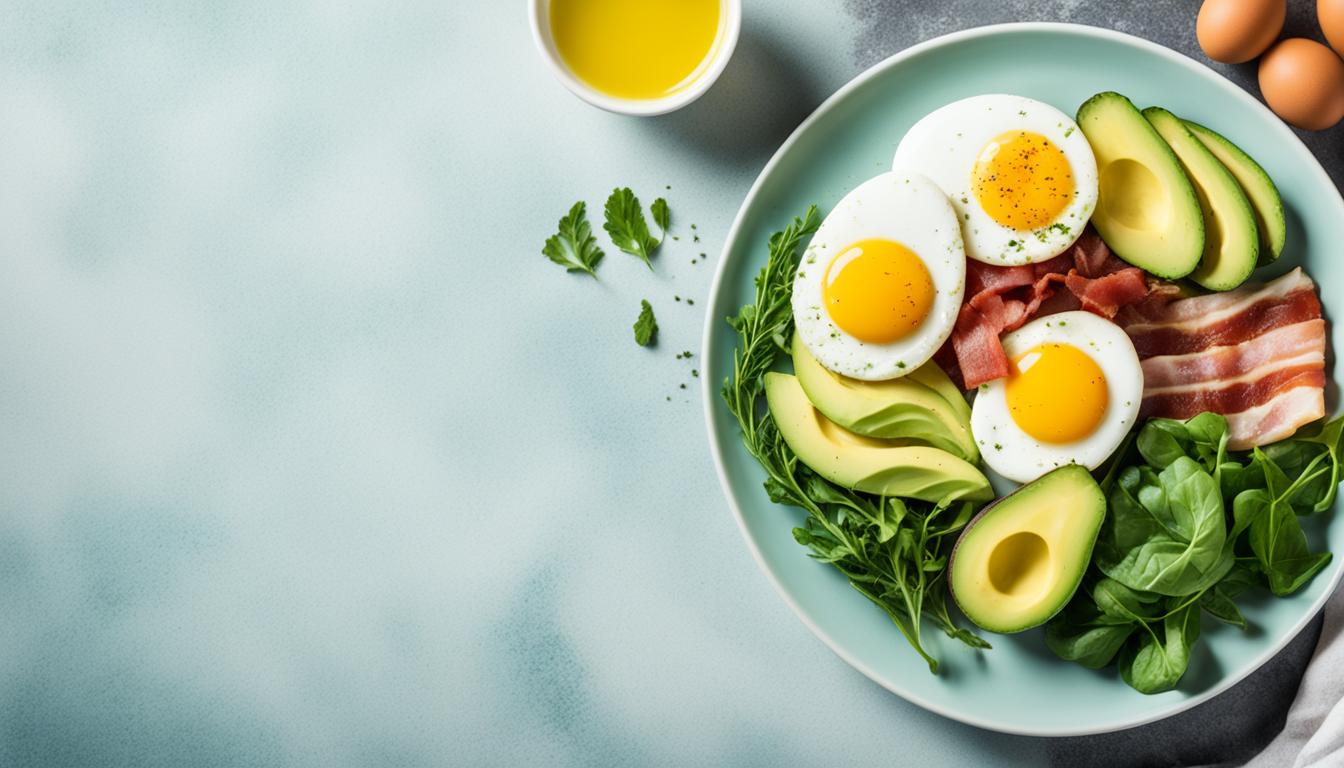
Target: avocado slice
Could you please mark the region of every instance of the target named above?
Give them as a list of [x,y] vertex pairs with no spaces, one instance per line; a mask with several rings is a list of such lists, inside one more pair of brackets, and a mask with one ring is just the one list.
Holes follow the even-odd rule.
[[1171,279],[1187,276],[1198,266],[1205,247],[1205,223],[1196,192],[1171,147],[1124,95],[1105,91],[1092,97],[1078,109],[1077,122],[1092,147],[1097,162],[1099,179],[1099,198],[1091,222],[1107,245],[1121,259],[1159,277]]
[[[795,375],[810,401],[827,419],[848,430],[863,436],[878,438],[900,438],[941,449],[974,463],[979,461],[979,451],[970,433],[969,417],[962,418],[957,411],[941,394],[908,376],[884,381],[861,381],[839,375],[822,366],[810,353],[799,334],[794,334],[792,352]],[[947,381],[947,376],[930,361],[921,367],[934,367],[938,374],[926,373],[924,378],[931,379],[937,374]]]
[[962,611],[973,623],[991,632],[1013,633],[1043,624],[1065,607],[1083,579],[1106,512],[1106,497],[1089,471],[1081,465],[1066,465],[1050,472],[982,509],[966,526],[955,545],[948,568],[950,592]]
[[849,432],[823,416],[811,403],[795,376],[771,371],[764,376],[765,393],[771,415],[785,442],[803,463],[823,477],[847,488],[870,493],[919,499],[936,503],[961,499],[978,501],[992,499],[993,492],[986,477],[973,465],[950,453],[936,448],[910,445],[902,441],[873,439]]
[[1282,253],[1286,238],[1286,223],[1283,204],[1277,188],[1268,174],[1254,159],[1235,144],[1220,134],[1200,124],[1183,119],[1184,124],[1227,169],[1235,178],[1248,198],[1254,214],[1260,237],[1259,266],[1274,262]]
[[1260,237],[1250,203],[1233,175],[1193,133],[1172,113],[1159,107],[1150,107],[1142,113],[1174,151],[1195,188],[1204,217],[1206,238],[1200,264],[1189,276],[1194,282],[1209,290],[1224,291],[1237,287],[1249,277],[1258,260]]
[[920,383],[938,393],[949,405],[959,420],[963,423],[969,424],[972,409],[964,393],[951,379],[943,369],[931,360],[906,375],[910,380]]

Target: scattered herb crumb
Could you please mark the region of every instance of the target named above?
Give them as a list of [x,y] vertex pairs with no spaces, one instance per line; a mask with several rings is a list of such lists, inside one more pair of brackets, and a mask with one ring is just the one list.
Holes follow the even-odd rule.
[[680,302],[681,301],[681,297],[679,296],[674,296],[674,300],[678,302]]
[[563,266],[570,272],[583,272],[595,278],[595,268],[604,255],[603,251],[598,247],[585,214],[586,205],[582,200],[574,204],[566,215],[558,221],[558,233],[548,238],[543,246],[542,253],[555,263]]
[[651,306],[647,300],[641,300],[641,311],[633,326],[635,341],[641,346],[649,346],[654,340],[659,329]]
[[1002,446],[1001,444],[996,442],[994,445],[995,450],[999,450],[1000,451],[1002,450]]
[[694,377],[698,378],[699,374],[698,369],[692,369],[691,374]]
[[687,388],[685,383],[682,383],[679,385],[680,389],[686,390],[685,389]]
[[687,297],[686,302],[689,305],[694,305],[694,300]]
[[691,351],[685,351],[681,354],[684,358],[689,359],[693,356]]

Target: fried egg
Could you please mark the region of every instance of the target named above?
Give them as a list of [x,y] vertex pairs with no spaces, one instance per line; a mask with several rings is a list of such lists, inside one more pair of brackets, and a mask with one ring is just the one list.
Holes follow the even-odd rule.
[[1040,317],[1001,339],[1012,368],[1009,376],[981,386],[972,405],[971,428],[986,463],[1002,476],[1024,484],[1059,466],[1072,463],[1095,469],[1113,453],[1136,422],[1142,397],[1143,375],[1134,346],[1121,327],[1083,310]]
[[1048,104],[1024,97],[1008,95],[982,95],[953,102],[925,116],[908,131],[897,147],[892,167],[927,175],[948,195],[961,225],[967,257],[993,265],[1020,265],[1044,261],[1065,251],[1082,231],[1097,203],[1098,177],[1095,157],[1087,140],[1070,117]]
[[847,194],[825,218],[802,257],[795,277],[792,306],[797,332],[812,355],[824,366],[839,374],[863,380],[883,380],[903,376],[927,361],[949,336],[955,323],[964,291],[966,265],[960,229],[952,206],[937,185],[922,175],[890,171],[865,182]]

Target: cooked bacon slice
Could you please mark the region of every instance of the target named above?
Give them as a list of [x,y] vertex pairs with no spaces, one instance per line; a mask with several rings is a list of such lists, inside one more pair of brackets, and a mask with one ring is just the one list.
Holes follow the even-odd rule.
[[1042,263],[1011,267],[993,266],[974,261],[968,262],[966,297],[951,338],[936,357],[940,365],[955,379],[960,378],[968,389],[1009,374],[1009,363],[999,340],[1001,334],[1013,331],[1034,317],[1082,308],[1111,319],[1124,306],[1143,300],[1150,292],[1144,272],[1115,258],[1097,234],[1089,227],[1065,253]]
[[1171,418],[1186,419],[1207,411],[1224,414],[1235,413],[1266,402],[1282,391],[1307,386],[1324,389],[1324,370],[1319,364],[1312,362],[1283,367],[1261,375],[1254,375],[1212,386],[1207,382],[1199,386],[1176,388],[1150,393],[1145,389],[1140,418],[1158,415]]
[[1249,285],[1233,291],[1175,300],[1149,300],[1128,309],[1118,319],[1132,338],[1142,361],[1145,385],[1141,415],[1184,419],[1208,410],[1228,417],[1230,446],[1236,450],[1262,445],[1291,435],[1299,426],[1324,416],[1325,325],[1312,280],[1297,269],[1265,285]]
[[1216,346],[1195,353],[1149,357],[1142,361],[1145,392],[1155,392],[1160,390],[1245,377],[1246,373],[1283,364],[1290,360],[1303,360],[1323,365],[1325,349],[1324,320],[1317,318],[1271,330],[1243,344]]
[[1233,450],[1246,450],[1288,438],[1302,425],[1321,418],[1325,415],[1323,387],[1307,385],[1285,390],[1264,403],[1238,412],[1226,415],[1229,429],[1229,448]]
[[[1144,323],[1124,326],[1141,357],[1162,354],[1184,354],[1201,351],[1211,346],[1240,344],[1276,328],[1321,317],[1321,305],[1314,291],[1308,288],[1280,297],[1273,297],[1247,304],[1238,314],[1228,315],[1222,311],[1207,321],[1194,320],[1162,324]],[[1203,296],[1171,302],[1173,306],[1204,298]]]

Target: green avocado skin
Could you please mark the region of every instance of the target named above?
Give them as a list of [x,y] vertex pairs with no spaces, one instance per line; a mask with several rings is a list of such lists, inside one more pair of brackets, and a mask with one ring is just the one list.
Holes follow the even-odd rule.
[[1183,120],[1185,126],[1227,169],[1236,179],[1250,202],[1260,235],[1259,266],[1271,263],[1279,258],[1285,245],[1287,229],[1283,203],[1277,188],[1268,174],[1252,157],[1231,141],[1213,130],[1195,122]]
[[[969,620],[984,629],[999,633],[1014,633],[1044,624],[1066,606],[1078,588],[1087,569],[1106,511],[1106,499],[1099,485],[1085,466],[1067,465],[1054,470],[985,507],[970,521],[957,540],[947,569],[950,594]],[[1040,578],[1020,577],[1022,573],[1037,574]]]
[[993,497],[993,491],[986,477],[977,467],[952,453],[926,445],[912,445],[908,441],[871,438],[855,434],[832,422],[814,407],[795,376],[771,371],[764,378],[766,399],[771,416],[784,441],[800,461],[822,477],[843,487],[874,494],[911,498],[937,503],[961,500],[986,501]]
[[[930,361],[921,367],[917,381],[914,374],[888,381],[866,382],[846,378],[829,371],[810,354],[799,335],[795,333],[792,345],[792,355],[796,376],[812,404],[830,420],[856,434],[875,438],[898,439],[942,449],[974,464],[979,461],[979,451],[970,431],[968,409],[966,415],[941,393],[948,391],[936,377],[941,377],[961,403],[966,403],[943,371]],[[920,382],[931,382],[937,389]]]
[[1200,264],[1189,276],[1192,281],[1209,290],[1224,291],[1237,287],[1247,279],[1258,262],[1260,238],[1252,207],[1241,186],[1229,170],[1173,113],[1158,107],[1150,107],[1141,112],[1175,152],[1197,192],[1205,222],[1206,240]]

